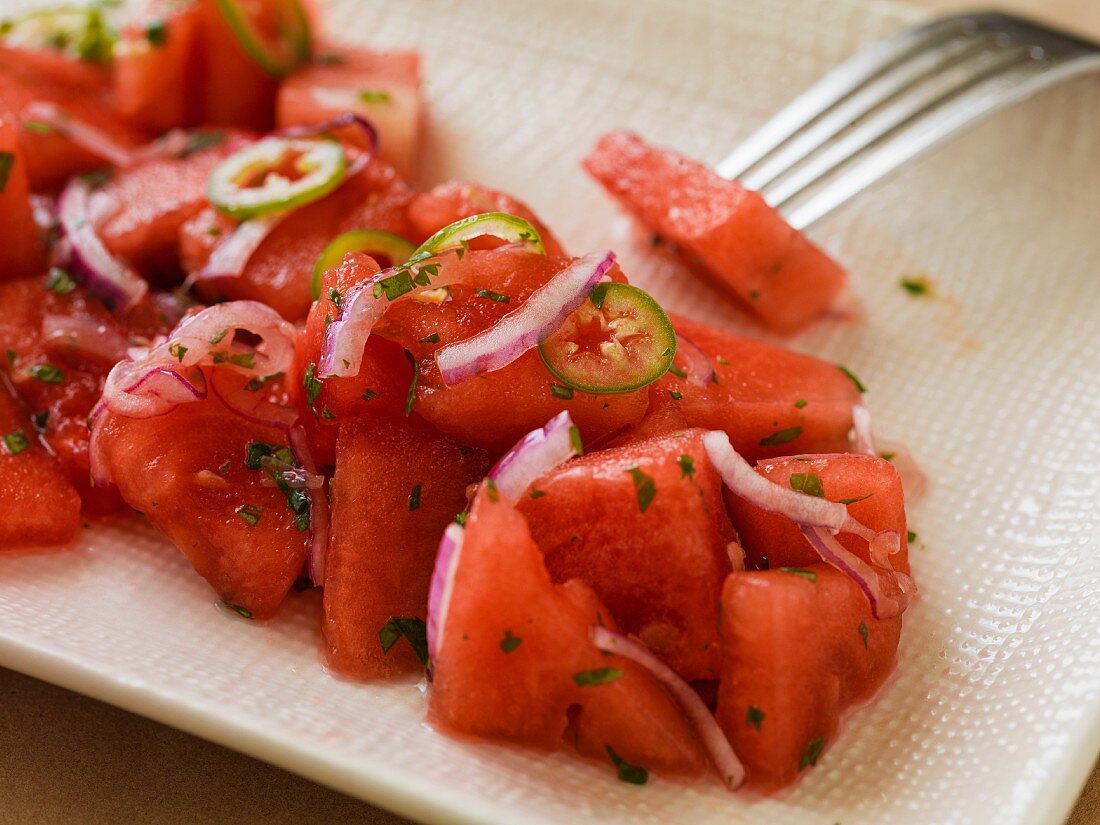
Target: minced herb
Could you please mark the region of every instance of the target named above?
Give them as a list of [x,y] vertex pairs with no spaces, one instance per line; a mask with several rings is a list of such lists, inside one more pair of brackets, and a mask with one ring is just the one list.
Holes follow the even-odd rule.
[[380,629],[378,635],[383,653],[386,654],[401,637],[406,638],[423,667],[428,667],[429,661],[425,622],[421,618],[411,617],[391,617]]
[[792,427],[781,429],[764,438],[759,441],[760,446],[775,446],[787,443],[797,438],[802,434],[803,430],[801,426]]
[[617,668],[609,667],[583,671],[573,674],[572,678],[575,684],[580,687],[597,686],[605,684],[623,677],[623,671]]
[[628,468],[627,472],[631,475],[636,493],[638,505],[640,512],[644,513],[652,502],[656,494],[655,482],[653,478],[647,474],[638,467]]

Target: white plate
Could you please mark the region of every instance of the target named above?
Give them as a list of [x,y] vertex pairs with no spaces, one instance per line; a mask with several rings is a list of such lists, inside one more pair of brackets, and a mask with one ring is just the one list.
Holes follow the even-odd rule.
[[[882,433],[911,443],[933,481],[930,495],[910,513],[920,539],[912,556],[924,597],[907,618],[898,675],[875,704],[858,712],[819,768],[786,799],[753,802],[709,786],[684,788],[657,779],[643,789],[617,782],[606,766],[448,740],[422,725],[424,697],[414,684],[359,685],[333,680],[318,666],[317,604],[301,598],[276,623],[263,627],[223,616],[206,586],[167,544],[133,522],[89,529],[81,548],[66,554],[0,559],[0,662],[222,743],[417,819],[453,823],[731,823],[1057,823],[1066,814],[1094,758],[1100,733],[1100,512],[1100,359],[1096,334],[1100,317],[1100,89],[1085,79],[1009,112],[856,202],[813,234],[849,265],[867,313],[858,325],[820,327],[794,343],[850,365],[871,388],[868,398]],[[575,251],[615,244],[628,270],[673,306],[738,329],[747,326],[737,314],[668,264],[657,264],[617,233],[613,209],[576,163],[602,129],[625,125],[711,162],[820,72],[863,43],[915,17],[902,6],[834,0],[750,0],[687,3],[683,0],[561,0],[552,4],[427,0],[367,4],[344,0],[330,8],[330,29],[366,42],[423,46],[427,57],[432,139],[428,178],[464,175],[514,190],[534,205]],[[934,277],[938,298],[913,300],[896,285],[900,277],[921,271]]]

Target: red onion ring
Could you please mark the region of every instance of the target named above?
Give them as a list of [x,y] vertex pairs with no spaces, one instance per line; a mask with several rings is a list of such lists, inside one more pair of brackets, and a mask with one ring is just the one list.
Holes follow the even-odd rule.
[[464,528],[456,523],[451,523],[445,529],[440,542],[430,586],[427,627],[427,638],[430,659],[435,660],[442,647],[446,620],[461,553],[464,536]]
[[445,346],[436,351],[435,356],[444,384],[452,386],[475,377],[479,374],[498,370],[509,365],[562,326],[564,322],[583,302],[596,284],[610,271],[616,260],[613,252],[596,252],[577,259],[538,289],[520,306],[500,319],[494,326],[463,341]]
[[618,655],[635,662],[647,670],[665,686],[695,726],[705,747],[729,790],[736,790],[745,782],[746,772],[720,725],[695,690],[652,653],[648,648],[636,641],[600,626],[592,626],[589,631],[590,639],[601,650]]
[[310,502],[310,521],[308,551],[306,568],[311,581],[317,586],[323,586],[325,562],[330,536],[330,515],[328,499],[324,486],[324,477],[320,475],[309,447],[309,440],[304,428],[300,425],[291,428],[288,437],[290,448],[296,460],[310,477],[321,479],[321,485],[316,487],[310,485],[305,488]]
[[[848,550],[824,528],[808,525],[800,525],[801,531],[823,560],[853,579],[867,597],[874,617],[878,619],[890,619],[902,614],[908,607],[915,595],[916,589],[912,579],[905,574],[891,569],[887,559],[881,559],[886,570],[880,572]],[[888,594],[890,583],[896,584],[898,592],[896,596]]]
[[379,142],[379,135],[374,126],[366,119],[352,112],[345,112],[336,117],[316,124],[299,124],[276,130],[270,135],[291,138],[297,138],[321,135],[343,127],[353,125],[359,127],[364,133],[368,140],[368,146],[364,153],[370,157],[377,153]]
[[91,188],[81,176],[75,176],[68,183],[58,201],[59,221],[71,250],[69,265],[72,275],[90,290],[118,309],[127,310],[142,299],[148,290],[148,284],[125,262],[110,254],[96,233],[91,220],[90,202]]
[[227,409],[253,424],[260,426],[287,432],[298,419],[297,410],[269,401],[261,391],[251,392],[242,388],[230,389],[225,386],[227,378],[215,371],[210,378],[211,391]]
[[870,413],[866,406],[861,403],[853,406],[852,411],[853,433],[853,451],[875,457],[879,456],[875,447],[875,439],[873,433]]
[[129,343],[121,334],[107,325],[98,323],[90,318],[56,314],[48,314],[43,317],[41,331],[43,343],[49,348],[62,352],[74,352],[112,366],[126,357]]
[[578,454],[572,434],[575,427],[568,411],[563,411],[551,419],[544,427],[529,432],[496,463],[488,474],[501,492],[514,502],[526,491],[534,481]]
[[694,385],[705,387],[713,381],[715,374],[715,368],[709,357],[695,344],[688,337],[677,331],[677,342],[676,355],[681,357],[686,366],[687,380]]

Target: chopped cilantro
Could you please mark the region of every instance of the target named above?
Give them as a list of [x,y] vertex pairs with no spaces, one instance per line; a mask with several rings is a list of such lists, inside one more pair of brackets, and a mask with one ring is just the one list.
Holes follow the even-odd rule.
[[168,28],[165,22],[161,20],[154,20],[146,25],[145,32],[146,39],[151,46],[156,47],[162,46],[167,42],[168,36]]
[[408,508],[410,512],[419,509],[421,502],[422,484],[418,483],[411,490],[408,500]]
[[930,285],[928,279],[924,277],[902,277],[899,282],[900,286],[908,293],[912,296],[917,297],[926,295],[930,290]]
[[262,506],[249,504],[245,504],[237,508],[235,511],[249,526],[255,526],[259,521],[264,509]]
[[76,287],[76,283],[65,270],[59,267],[52,267],[49,271],[46,283],[45,288],[59,295],[69,294]]
[[184,357],[188,350],[189,349],[178,342],[171,342],[168,347],[168,352],[177,359],[179,363],[182,363]]
[[209,340],[212,345],[216,345],[222,341],[228,333],[228,328],[224,328],[213,335]]
[[249,619],[253,618],[252,612],[244,606],[226,602],[223,603],[230,609],[234,611],[244,618]]
[[766,713],[753,705],[749,705],[746,714],[746,725],[754,727],[757,731],[761,731],[761,725],[766,717]]
[[687,376],[686,372],[681,368],[675,364],[669,365],[668,371],[674,375],[681,378],[686,378]]
[[888,461],[892,461],[896,455],[896,452],[890,451],[879,453],[879,457],[883,459]]
[[723,356],[719,355],[716,359],[719,365],[729,365],[730,361]]
[[464,511],[455,515],[454,522],[457,524],[464,527],[469,517],[469,511]]
[[64,374],[59,368],[50,364],[43,363],[32,366],[29,371],[30,375],[44,383],[53,384],[59,384],[64,382]]
[[510,297],[506,295],[485,289],[475,289],[474,293],[477,298],[489,300],[499,303],[506,304],[510,304]]
[[218,473],[223,475],[228,472],[232,465],[232,460],[227,460],[220,465],[217,471]]
[[407,640],[423,666],[427,668],[429,661],[425,622],[421,619],[414,617],[391,617],[380,629],[378,635],[383,653],[386,654],[402,636]]
[[255,392],[260,390],[269,382],[282,378],[284,374],[282,371],[265,376],[256,376],[252,378],[245,384],[244,389],[250,392]]
[[0,436],[0,438],[9,454],[13,456],[17,455],[25,450],[29,447],[29,441],[22,429],[18,429],[10,433]]
[[650,505],[656,494],[655,482],[653,478],[637,467],[628,468],[627,472],[631,475],[636,493],[638,505],[640,512],[644,513]]
[[816,582],[817,578],[816,572],[801,568],[791,567],[780,567],[779,570],[783,572],[788,573],[802,577],[811,582]]
[[[214,364],[219,364],[227,362],[246,369],[252,369],[254,366],[255,353],[229,353],[223,350],[212,352]],[[182,349],[186,353],[186,347]]]
[[645,785],[648,780],[649,773],[644,767],[632,765],[617,754],[610,744],[606,744],[605,747],[609,757],[616,768],[618,773],[618,777],[621,781],[637,785]]
[[323,386],[323,382],[316,377],[317,366],[315,362],[309,361],[303,373],[302,386],[306,392],[307,404],[312,408]]
[[801,409],[807,406],[808,402],[804,399],[800,399],[794,403],[795,408]]
[[575,425],[570,426],[569,434],[571,447],[578,456],[584,455],[584,449],[583,444],[579,430]]
[[826,739],[822,737],[813,739],[809,742],[799,762],[798,769],[800,772],[808,766],[815,766],[823,751],[826,743]]
[[420,338],[420,343],[439,343],[440,339],[440,336],[438,332],[435,332],[421,339]]
[[419,364],[413,355],[408,350],[404,350],[406,356],[412,368],[413,373],[406,399],[405,408],[405,415],[410,416],[416,396],[420,377],[420,369]]
[[4,192],[10,174],[15,162],[15,155],[11,152],[0,152],[0,193]]
[[377,397],[378,393],[372,389],[368,388],[363,391],[361,395],[361,400],[368,402]]
[[682,393],[675,391],[670,391],[669,396],[674,400],[682,400]]
[[522,644],[522,638],[514,636],[510,629],[505,629],[503,637],[499,644],[501,650],[506,654],[510,654]]
[[791,488],[799,492],[816,497],[824,497],[824,491],[822,482],[820,477],[813,473],[792,473],[789,480]]
[[336,418],[335,414],[331,410],[327,404],[323,406],[321,412],[321,417],[327,420],[331,420]]
[[759,446],[775,446],[787,443],[797,438],[802,434],[803,430],[801,426],[794,426],[778,430],[759,441]]
[[860,393],[864,393],[868,390],[866,387],[854,373],[846,367],[842,365],[837,365],[837,369],[852,381]]
[[908,543],[912,543],[916,541],[918,537],[918,535],[915,531],[909,530],[907,532],[907,539]]
[[551,394],[555,397],[567,400],[573,399],[574,395],[574,390],[570,387],[554,383],[549,384]]
[[486,478],[485,483],[486,491],[488,500],[493,503],[496,503],[500,501],[499,491],[494,481],[490,478]]
[[343,295],[334,287],[330,287],[329,292],[329,299],[338,309],[341,308],[343,301]]
[[251,470],[259,470],[263,468],[263,459],[270,456],[275,458],[279,463],[288,464],[293,463],[293,457],[288,449],[258,441],[249,441],[246,446],[245,466]]
[[591,302],[595,305],[597,309],[601,309],[607,294],[609,286],[607,283],[598,283],[593,289],[589,295]]
[[547,494],[546,492],[532,487],[529,492],[529,497],[532,499],[537,499],[546,496]]
[[53,133],[53,127],[46,123],[33,120],[24,120],[22,123],[23,128],[27,131],[41,135],[47,135]]
[[358,92],[357,96],[359,100],[367,104],[384,103],[390,102],[391,98],[391,94],[386,91],[370,89],[363,89]]
[[865,623],[866,622],[861,621],[858,627],[858,631],[863,641],[865,648],[869,648],[869,631]]
[[597,686],[605,684],[623,677],[623,671],[617,668],[609,667],[604,668],[590,669],[573,674],[572,678],[575,684],[580,687]]
[[681,470],[681,478],[693,478],[695,470],[694,465],[694,457],[689,455],[683,454],[677,459]]

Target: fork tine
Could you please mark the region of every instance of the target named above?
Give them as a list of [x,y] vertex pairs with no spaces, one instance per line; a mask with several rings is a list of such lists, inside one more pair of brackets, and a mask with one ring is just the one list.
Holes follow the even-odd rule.
[[995,43],[995,35],[988,33],[974,37],[960,36],[952,38],[933,48],[915,55],[870,81],[770,153],[739,179],[748,188],[758,190],[763,188],[863,117],[934,74],[972,56]]
[[1100,69],[1100,52],[1080,55],[1035,72],[1039,64],[1032,62],[1018,65],[1004,74],[959,95],[933,113],[919,120],[895,139],[886,142],[873,149],[834,181],[786,214],[787,221],[796,229],[804,229],[824,217],[851,197],[892,172],[909,160],[921,155],[970,125],[1063,80]]
[[802,165],[780,179],[762,192],[769,204],[779,208],[821,178],[835,171],[867,148],[882,140],[907,123],[929,112],[959,94],[1023,61],[1029,60],[1029,49],[1025,46],[1016,46],[993,52],[983,52],[934,76],[863,122]]
[[739,178],[770,152],[835,104],[846,98],[871,78],[913,55],[968,30],[972,24],[965,15],[933,21],[925,25],[906,30],[863,49],[826,74],[816,83],[777,113],[756,132],[743,142],[715,168],[718,174],[727,179]]

